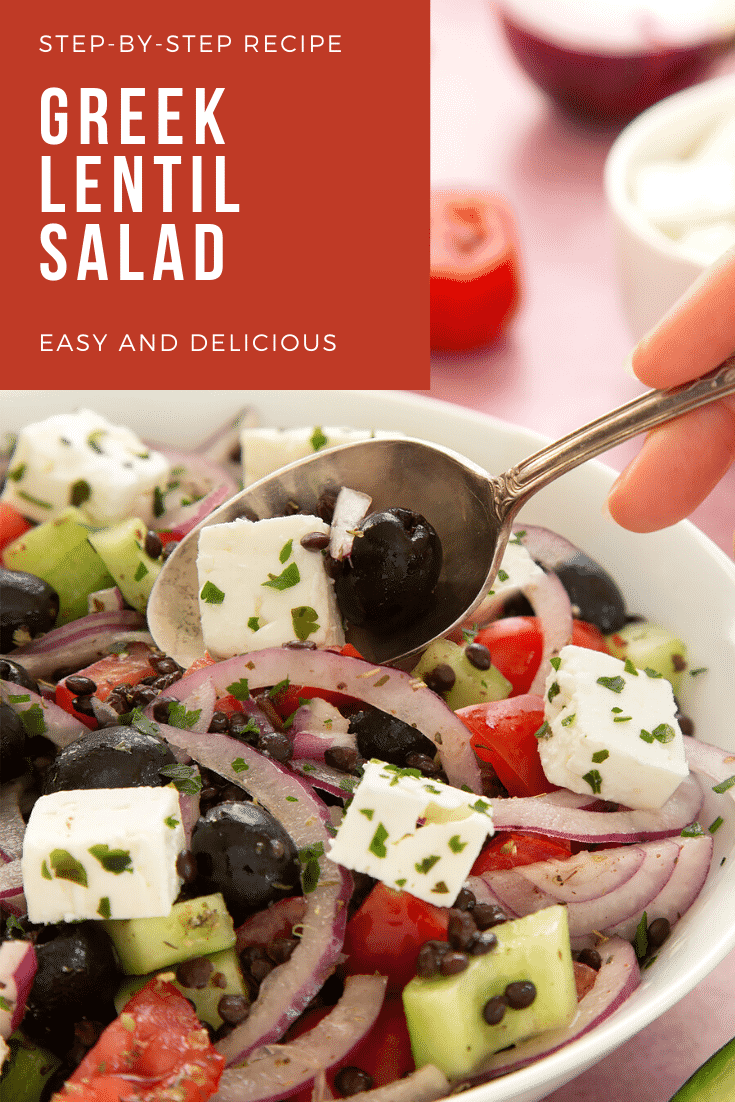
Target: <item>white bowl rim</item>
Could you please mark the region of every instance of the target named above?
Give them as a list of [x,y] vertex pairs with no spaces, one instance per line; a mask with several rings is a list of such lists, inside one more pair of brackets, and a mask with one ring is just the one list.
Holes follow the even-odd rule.
[[661,256],[691,267],[693,275],[705,270],[706,265],[698,263],[679,249],[678,244],[646,219],[631,200],[628,190],[628,176],[631,159],[661,127],[679,115],[683,117],[696,112],[700,107],[716,103],[719,96],[731,98],[735,109],[735,73],[704,80],[699,84],[669,96],[645,110],[624,128],[612,144],[606,159],[604,169],[604,190],[613,213]]

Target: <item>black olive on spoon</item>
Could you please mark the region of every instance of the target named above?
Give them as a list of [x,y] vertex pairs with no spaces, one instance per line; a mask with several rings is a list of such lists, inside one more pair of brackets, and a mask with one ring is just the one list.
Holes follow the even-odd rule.
[[158,647],[185,666],[204,653],[199,614],[196,562],[199,531],[202,527],[243,517],[261,519],[287,514],[295,501],[302,512],[315,513],[322,490],[332,483],[371,495],[373,510],[380,512],[397,506],[418,513],[434,527],[442,548],[443,566],[431,598],[410,622],[387,634],[368,625],[350,627],[348,638],[368,661],[410,666],[432,640],[446,634],[469,618],[493,583],[517,513],[533,494],[570,470],[626,440],[686,412],[735,392],[735,354],[703,379],[664,391],[652,390],[543,449],[501,475],[493,476],[450,449],[407,438],[374,439],[325,450],[284,468],[247,488],[213,512],[184,538],[167,561],[151,593],[148,608],[148,626]]

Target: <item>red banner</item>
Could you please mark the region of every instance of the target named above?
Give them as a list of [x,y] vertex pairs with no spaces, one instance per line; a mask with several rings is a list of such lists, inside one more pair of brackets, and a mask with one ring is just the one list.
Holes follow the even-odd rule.
[[6,44],[11,82],[7,94],[5,271],[10,324],[6,341],[7,382],[37,388],[421,388],[429,386],[427,255],[429,11],[423,0],[379,0],[367,8],[341,0],[251,0],[205,3],[44,3],[17,6]]

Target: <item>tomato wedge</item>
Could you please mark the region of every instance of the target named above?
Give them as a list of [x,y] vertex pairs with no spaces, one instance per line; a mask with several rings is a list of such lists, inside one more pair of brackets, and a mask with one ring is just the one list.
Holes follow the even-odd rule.
[[156,977],[130,999],[119,1016],[108,1026],[55,1098],[61,1102],[67,1098],[87,1102],[125,1102],[134,1096],[137,1102],[206,1102],[216,1091],[225,1063],[224,1059],[214,1048],[189,1002],[171,983]]
[[[115,687],[122,684],[136,685],[145,677],[155,673],[148,660],[154,652],[149,645],[143,642],[134,641],[127,644],[123,652],[109,655],[78,671],[75,676],[89,677],[98,686],[94,695],[103,702]],[[97,728],[97,721],[91,717],[75,710],[72,703],[77,695],[68,689],[64,679],[57,683],[55,694],[55,703],[93,729]]]
[[464,351],[487,344],[499,335],[516,313],[520,299],[520,268],[515,221],[508,204],[499,196],[492,193],[475,191],[441,191],[433,194],[431,204],[430,330],[431,349],[443,351]]
[[[543,648],[543,637],[539,621],[535,616],[516,616],[498,619],[476,633],[475,641],[486,646],[490,652],[493,664],[512,684],[512,696],[528,693],[539,665]],[[574,620],[572,639],[574,645],[604,652],[608,651],[603,634],[596,626],[581,620]]]
[[536,734],[544,721],[544,707],[542,697],[528,694],[503,700],[472,705],[458,710],[457,714],[471,731],[471,743],[478,757],[492,765],[510,796],[533,796],[553,790],[555,786],[548,781],[541,765]]
[[478,856],[471,870],[472,875],[479,876],[486,872],[501,870],[553,859],[564,859],[571,856],[572,848],[571,843],[565,840],[546,837],[541,834],[521,832],[499,832],[488,840]]
[[9,544],[29,530],[32,526],[18,511],[14,506],[6,502],[0,502],[0,553]]
[[393,890],[379,881],[347,924],[344,951],[347,956],[346,967],[347,974],[365,974],[378,973],[388,977],[388,992],[395,994],[400,992],[408,981],[415,976],[418,952],[425,941],[434,939],[447,940],[448,910],[420,900],[409,893]]
[[[342,1096],[335,1084],[335,1078],[344,1067],[357,1068],[369,1075],[374,1088],[386,1086],[414,1070],[415,1066],[412,1055],[409,1035],[401,998],[393,997],[386,998],[374,1025],[345,1058],[329,1069],[326,1077],[328,1086],[336,1098]],[[295,1038],[317,1025],[330,1011],[332,1007],[323,1007],[306,1012],[293,1028],[288,1038]],[[294,1096],[294,1102],[312,1102],[312,1087],[307,1087]]]

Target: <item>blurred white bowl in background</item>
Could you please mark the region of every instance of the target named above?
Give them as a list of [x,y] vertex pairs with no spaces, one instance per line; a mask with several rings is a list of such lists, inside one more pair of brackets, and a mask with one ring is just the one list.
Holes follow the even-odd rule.
[[[604,188],[614,225],[616,254],[622,303],[635,341],[651,329],[715,258],[695,248],[674,220],[665,228],[664,207],[672,198],[673,183],[662,182],[660,225],[656,224],[635,199],[643,193],[641,172],[676,162],[690,166],[704,149],[708,138],[735,116],[735,74],[711,80],[667,98],[644,112],[627,126],[612,145],[605,165]],[[705,236],[716,223],[714,213],[710,223],[703,213],[695,211],[696,195],[692,193],[691,226],[698,225],[698,234]],[[735,181],[735,145],[733,149],[733,177]]]

